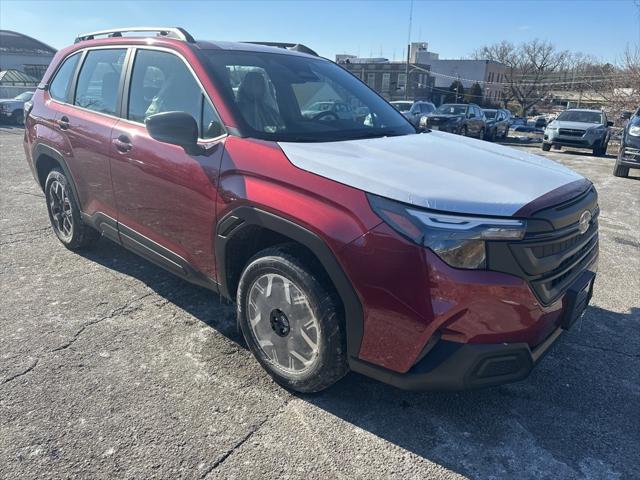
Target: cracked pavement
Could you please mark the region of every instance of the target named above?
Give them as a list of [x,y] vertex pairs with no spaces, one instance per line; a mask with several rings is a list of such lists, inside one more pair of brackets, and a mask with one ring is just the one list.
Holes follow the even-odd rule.
[[[24,160],[21,129],[0,127],[0,478],[305,478],[439,478],[547,478],[622,479],[637,476],[637,453],[640,449],[640,218],[640,171],[632,171],[635,180],[612,177],[613,159],[566,152],[546,154],[592,179],[600,192],[600,268],[591,307],[524,382],[490,389],[452,394],[403,392],[352,373],[325,393],[306,396],[293,395],[275,385],[255,362],[236,334],[233,307],[212,293],[185,283],[103,238],[93,250],[78,255],[63,248],[49,228],[44,200]],[[519,147],[539,154],[539,147]]]

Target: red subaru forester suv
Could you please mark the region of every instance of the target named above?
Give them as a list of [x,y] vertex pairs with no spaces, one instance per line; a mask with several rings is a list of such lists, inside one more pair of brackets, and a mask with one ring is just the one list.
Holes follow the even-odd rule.
[[25,152],[34,176],[44,191],[53,230],[64,245],[73,250],[88,247],[103,235],[179,276],[236,302],[239,326],[252,353],[272,377],[287,388],[304,392],[322,390],[353,370],[404,389],[462,389],[522,380],[558,337],[582,314],[591,297],[598,254],[597,194],[591,182],[553,161],[511,149],[438,131],[419,132],[394,108],[355,76],[302,45],[200,42],[180,28],[143,29],[87,33],[57,54],[26,111]]

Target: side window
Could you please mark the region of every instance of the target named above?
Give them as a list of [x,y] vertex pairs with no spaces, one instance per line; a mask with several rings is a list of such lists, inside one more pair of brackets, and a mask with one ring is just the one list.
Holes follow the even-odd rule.
[[78,79],[75,98],[75,105],[99,112],[114,115],[117,111],[118,91],[126,50],[122,49],[100,49],[89,51],[82,66]]
[[49,87],[49,93],[52,98],[61,101],[67,101],[68,99],[69,90],[75,69],[80,56],[78,52],[64,60],[63,64],[61,65]]
[[143,123],[149,116],[159,113],[171,111],[179,111],[189,113],[198,122],[199,130],[202,134],[203,126],[201,117],[202,109],[203,94],[199,85],[186,65],[180,58],[173,54],[166,52],[142,49],[137,51],[131,77],[127,118],[134,121]]

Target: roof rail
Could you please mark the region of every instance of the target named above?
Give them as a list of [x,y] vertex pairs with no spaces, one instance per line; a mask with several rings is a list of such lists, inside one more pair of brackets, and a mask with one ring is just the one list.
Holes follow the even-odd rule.
[[245,43],[261,45],[274,47],[301,52],[315,56],[319,56],[316,52],[308,47],[302,44],[296,43],[268,42],[263,42],[247,41],[240,43]]
[[122,37],[123,33],[136,32],[156,32],[157,36],[172,38],[177,39],[191,43],[195,43],[195,39],[184,29],[180,27],[171,27],[167,28],[159,27],[132,27],[128,28],[123,28],[104,30],[81,34],[76,37],[74,43],[77,43],[81,41],[92,40],[97,36],[118,37]]

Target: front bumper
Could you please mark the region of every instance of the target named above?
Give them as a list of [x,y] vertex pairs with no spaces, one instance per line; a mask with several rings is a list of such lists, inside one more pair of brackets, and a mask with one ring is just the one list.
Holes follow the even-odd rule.
[[460,123],[445,123],[447,124],[432,125],[428,125],[429,129],[441,131],[449,133],[457,133],[460,131],[461,125]]
[[406,373],[398,373],[361,361],[350,361],[350,369],[396,387],[407,390],[429,390],[452,391],[491,386],[518,381],[527,377],[535,365],[555,342],[562,332],[563,328],[558,328],[541,344],[532,350],[527,343],[499,344],[464,344],[448,341],[439,341],[426,356]]
[[603,138],[600,136],[588,135],[586,134],[582,136],[573,136],[561,135],[557,133],[545,131],[543,139],[544,143],[551,144],[557,146],[567,146],[581,148],[587,148],[591,149],[602,143]]
[[563,332],[569,329],[584,312],[592,296],[595,274],[586,270],[566,294],[560,325],[542,342],[532,348],[525,342],[493,344],[466,344],[436,339],[426,354],[407,373],[400,373],[388,370],[360,360],[350,360],[350,366],[352,370],[402,389],[411,390],[427,390],[454,391],[492,386],[519,381],[527,377],[534,367],[552,347]]
[[627,145],[621,147],[618,155],[617,164],[627,166],[633,168],[640,168],[640,148],[635,148]]

